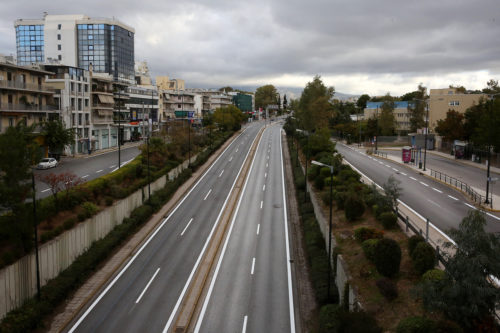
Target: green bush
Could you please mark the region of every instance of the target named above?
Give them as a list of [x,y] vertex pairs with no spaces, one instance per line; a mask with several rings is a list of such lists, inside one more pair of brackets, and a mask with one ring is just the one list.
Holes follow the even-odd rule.
[[314,184],[315,188],[319,189],[317,190],[322,190],[324,187],[324,178],[320,177],[316,177],[314,180]]
[[374,262],[375,258],[375,253],[377,244],[379,241],[379,239],[369,239],[362,242],[362,247],[365,257],[372,262]]
[[305,178],[303,177],[297,177],[299,178],[295,180],[295,183],[298,190],[304,190],[305,188]]
[[[321,192],[321,196],[320,194],[322,200],[325,205],[330,205],[330,190]],[[333,197],[336,193],[337,192],[333,191],[332,196]],[[333,198],[331,199],[333,200]]]
[[71,229],[75,225],[77,221],[76,220],[73,216],[72,218],[68,218],[63,224],[64,229],[67,230]]
[[435,332],[438,333],[463,333],[463,329],[456,323],[452,321],[448,320],[440,320],[435,323]]
[[433,269],[436,263],[436,258],[435,251],[431,245],[425,242],[419,242],[413,251],[411,256],[415,270],[421,275],[428,271],[428,270]]
[[344,204],[345,216],[348,221],[354,221],[358,219],[364,214],[365,208],[364,202],[359,194],[352,192],[351,192],[347,194]]
[[372,193],[365,195],[364,200],[365,200],[365,204],[369,207],[373,207],[377,203],[375,195]]
[[77,218],[79,222],[83,222],[87,217],[86,213],[84,212],[80,212],[77,214]]
[[446,278],[446,274],[445,271],[438,269],[430,269],[422,275],[422,280],[425,281],[434,282],[443,280]]
[[340,324],[339,321],[340,313],[344,311],[339,305],[329,304],[321,307],[319,317],[319,332],[330,333],[334,333],[339,332],[339,328]]
[[347,196],[346,192],[340,192],[340,191],[335,193],[334,198],[336,203],[337,209],[342,210],[345,208],[345,201]]
[[84,202],[82,205],[83,211],[86,217],[87,218],[88,218],[96,214],[99,210],[97,206],[94,203],[90,202]]
[[364,242],[365,240],[372,239],[379,239],[383,238],[383,231],[375,229],[376,228],[366,227],[355,228],[354,233],[355,239],[359,242]]
[[324,306],[320,309],[319,322],[319,326],[318,331],[324,333],[346,333],[350,332],[377,333],[381,333],[382,329],[378,325],[375,319],[365,312],[361,311],[350,312],[343,309],[340,305],[329,304]]
[[378,288],[380,293],[388,300],[391,301],[397,298],[398,297],[398,293],[397,286],[393,281],[387,278],[381,278],[376,281],[376,284]]
[[147,205],[143,205],[134,209],[129,217],[135,220],[140,224],[148,220],[152,214],[153,210],[151,206]]
[[398,325],[396,329],[396,333],[427,333],[435,331],[435,323],[431,319],[423,317],[415,316],[413,317],[408,317],[401,320]]
[[303,214],[314,213],[314,207],[312,203],[310,202],[307,202],[300,204],[300,213]]
[[379,219],[385,229],[394,229],[397,224],[397,219],[396,215],[392,212],[385,212],[380,214]]
[[394,239],[385,238],[378,241],[375,247],[374,263],[376,267],[378,272],[384,276],[388,277],[392,277],[396,275],[399,271],[400,264],[401,260],[401,250],[399,245]]
[[106,196],[105,198],[105,202],[106,206],[111,206],[113,204],[114,200],[111,196]]
[[411,257],[414,250],[418,244],[418,243],[423,242],[425,242],[425,240],[422,236],[418,235],[412,235],[408,240],[408,252],[410,257]]

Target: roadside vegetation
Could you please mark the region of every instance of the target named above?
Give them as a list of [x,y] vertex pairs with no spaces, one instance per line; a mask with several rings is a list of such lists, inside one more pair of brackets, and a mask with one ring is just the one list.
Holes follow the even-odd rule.
[[[287,134],[297,192],[297,200],[303,204],[299,206],[311,278],[319,306],[318,327],[313,328],[318,332],[497,332],[498,328],[494,318],[495,309],[499,307],[499,290],[491,285],[490,276],[500,276],[499,262],[495,255],[500,249],[500,235],[486,234],[484,216],[476,211],[464,219],[458,229],[450,232],[457,245],[445,244],[454,248],[453,255],[444,256],[444,265],[438,265],[435,249],[419,236],[408,237],[398,226],[395,206],[402,190],[395,179],[389,178],[383,187],[384,192],[362,183],[360,175],[342,162],[341,156],[336,153],[334,144],[329,140],[335,125],[329,117],[337,117],[331,102],[331,90],[325,87],[318,76],[305,87],[303,95],[327,96],[321,103],[309,102],[305,105],[323,105],[320,109],[313,107],[296,110],[294,117],[289,117],[284,127]],[[363,310],[350,312],[345,301],[338,304],[346,295],[336,295],[329,299],[325,294],[327,262],[324,258],[326,246],[315,217],[313,207],[308,198],[304,201],[305,180],[312,186],[322,208],[323,215],[328,218],[330,204],[330,185],[333,185],[333,233],[337,246],[333,251],[334,259],[340,254],[347,265],[350,277],[348,284],[353,287]],[[312,160],[334,166],[333,183],[329,168],[311,164]],[[296,156],[300,157],[301,164],[309,163],[306,176],[296,162]],[[311,122],[307,120],[315,117],[331,121]]]

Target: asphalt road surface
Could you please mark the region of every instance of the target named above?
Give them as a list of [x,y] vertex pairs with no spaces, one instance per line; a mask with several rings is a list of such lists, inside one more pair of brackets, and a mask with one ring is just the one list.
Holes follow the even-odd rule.
[[[459,192],[449,187],[422,175],[411,169],[385,159],[367,155],[362,151],[346,146],[341,143],[337,142],[336,148],[348,162],[352,164],[360,171],[378,184],[381,185],[385,183],[391,175],[401,182],[399,186],[403,189],[400,199],[414,210],[424,217],[429,219],[436,227],[445,232],[451,228],[458,228],[460,222],[467,214],[470,209],[477,209],[468,202],[467,198]],[[486,213],[487,225],[485,229],[489,232],[500,232],[500,218],[494,214],[490,213]]]
[[284,181],[281,142],[281,126],[275,124],[265,131],[259,145],[234,218],[219,261],[196,327],[195,332],[295,332],[292,283],[290,267],[288,228],[286,216],[286,203],[284,193]]
[[[448,158],[433,154],[428,152],[426,159],[426,167],[446,174],[449,176],[454,177],[463,182],[473,187],[486,191],[486,170],[482,169],[462,163],[458,160],[448,159]],[[500,195],[500,182],[496,182],[495,184],[490,183],[490,191],[497,195]],[[393,156],[401,157],[401,151],[379,149],[382,151]],[[491,177],[499,177],[496,173],[491,172]],[[423,153],[422,155],[422,161],[423,159]]]
[[220,214],[226,204],[231,189],[262,123],[258,122],[249,125],[218,158],[161,224],[113,280],[108,282],[104,290],[96,295],[67,328],[71,332],[161,332],[171,329],[173,318],[193,274],[207,246],[208,240],[219,220]]
[[[71,158],[65,158],[61,160],[57,167],[44,170],[35,170],[35,177],[52,173],[57,174],[67,172],[71,172],[83,180],[88,181],[99,177],[109,173],[117,169],[118,165],[118,150],[102,154],[90,155],[85,157]],[[129,147],[127,148],[122,148],[120,154],[120,161],[122,166],[133,160],[136,156],[140,154],[138,147]],[[49,185],[39,180],[35,180],[37,199],[43,198],[52,194]]]

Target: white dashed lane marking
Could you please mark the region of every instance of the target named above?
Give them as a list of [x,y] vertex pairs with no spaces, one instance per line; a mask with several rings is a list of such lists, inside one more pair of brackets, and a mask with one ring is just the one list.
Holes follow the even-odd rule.
[[435,188],[432,188],[433,190],[439,193],[443,193],[443,192]]
[[456,201],[460,200],[459,199],[454,197],[450,195],[448,195],[448,197]]

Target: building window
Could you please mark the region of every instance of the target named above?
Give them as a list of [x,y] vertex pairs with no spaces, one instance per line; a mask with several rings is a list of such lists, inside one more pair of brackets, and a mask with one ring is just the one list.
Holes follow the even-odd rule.
[[82,115],[80,112],[78,115],[78,125],[82,125]]
[[84,101],[85,107],[87,107],[89,106],[89,99],[85,99],[85,103]]
[[62,48],[61,44],[58,44],[58,50],[61,50]]
[[61,61],[62,59],[62,55],[58,55],[58,60]]
[[9,127],[13,127],[14,125],[14,119],[13,117],[9,117],[8,120]]
[[61,30],[62,24],[58,24],[58,30]]
[[181,104],[178,104],[178,108],[181,108]]
[[58,34],[57,37],[58,40],[61,40],[61,34]]

